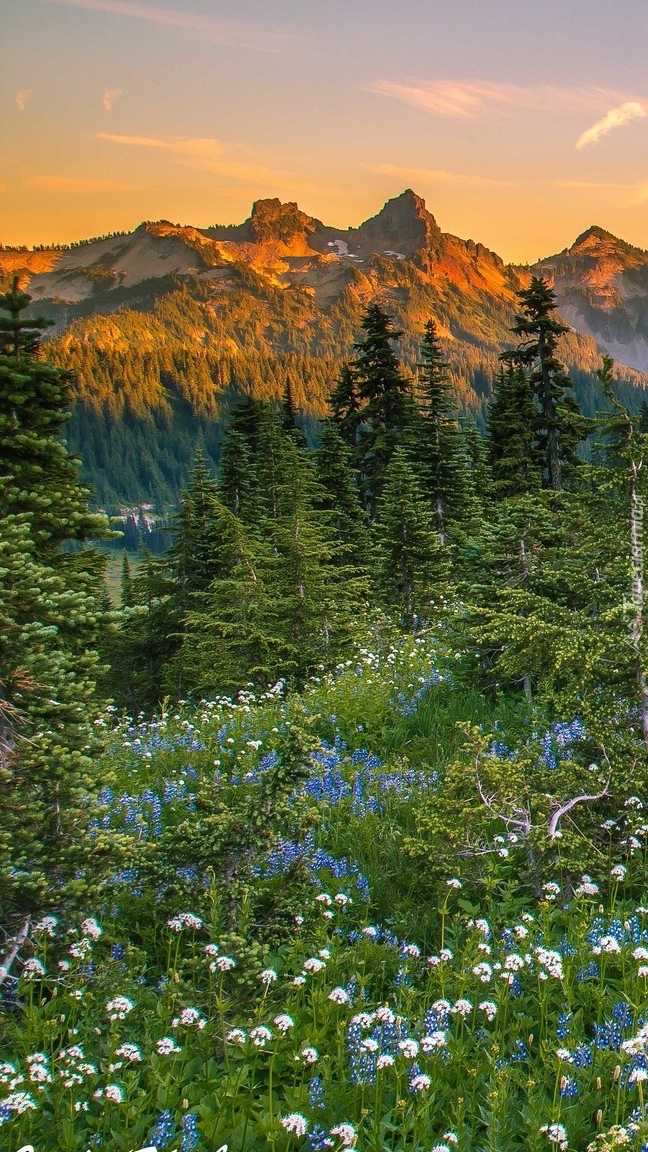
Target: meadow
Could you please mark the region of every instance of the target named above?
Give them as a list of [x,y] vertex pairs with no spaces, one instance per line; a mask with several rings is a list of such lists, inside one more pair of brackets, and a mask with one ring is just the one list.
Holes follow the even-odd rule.
[[151,720],[104,713],[94,725],[105,734],[100,804],[87,814],[98,846],[111,836],[120,865],[97,888],[85,912],[67,920],[45,915],[21,947],[19,975],[3,981],[4,1037],[0,1067],[0,1149],[15,1152],[28,1142],[36,1149],[183,1149],[362,1150],[368,1152],[580,1152],[618,1148],[648,1149],[644,1083],[648,1080],[648,918],[643,801],[629,791],[566,810],[554,827],[494,808],[489,781],[504,786],[522,772],[544,796],[578,771],[594,771],[587,731],[578,716],[544,723],[532,706],[470,693],[455,675],[459,656],[441,628],[369,650],[290,694],[281,683],[266,693],[180,706]]

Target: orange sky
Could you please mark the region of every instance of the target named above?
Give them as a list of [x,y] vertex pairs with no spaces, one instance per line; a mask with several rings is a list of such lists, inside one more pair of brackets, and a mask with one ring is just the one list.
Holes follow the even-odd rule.
[[0,98],[4,107],[0,173],[0,241],[6,245],[67,242],[161,218],[201,226],[242,221],[254,199],[271,196],[297,201],[305,211],[341,228],[358,223],[409,185],[422,195],[444,230],[483,242],[509,260],[529,262],[565,247],[592,222],[648,249],[648,79],[644,79],[648,16],[645,0],[618,0],[614,8],[597,0],[403,0],[288,0],[32,0],[0,0],[1,43]]

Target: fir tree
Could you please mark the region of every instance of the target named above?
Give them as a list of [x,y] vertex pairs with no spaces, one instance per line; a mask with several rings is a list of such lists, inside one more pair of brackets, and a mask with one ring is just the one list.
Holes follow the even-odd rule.
[[[41,359],[39,341],[42,321],[22,321],[20,313],[30,300],[15,284],[11,292],[0,298],[0,307],[9,312],[10,320],[0,320],[0,917],[6,923],[15,915],[32,916],[50,903],[64,904],[89,883],[102,856],[102,839],[91,839],[89,816],[97,783],[92,759],[98,748],[92,724],[97,656],[94,650],[101,624],[101,562],[96,552],[82,548],[89,537],[109,536],[106,519],[87,510],[87,491],[77,483],[78,463],[69,456],[60,435],[68,415],[70,377]],[[71,541],[77,550],[62,550]]]
[[509,362],[501,367],[487,415],[488,438],[487,443],[492,476],[493,493],[500,498],[524,494],[539,487],[541,481],[540,458],[535,443],[535,430],[537,407],[526,373],[521,365]]
[[413,406],[408,383],[403,376],[391,344],[402,336],[402,332],[394,330],[390,317],[376,304],[371,304],[360,323],[365,336],[355,345],[357,353],[352,369],[361,408],[355,456],[360,479],[360,490],[364,506],[373,519],[383,485],[385,470],[401,437],[413,418]]
[[333,420],[337,426],[341,437],[349,447],[355,448],[361,419],[360,413],[361,406],[352,365],[343,365],[339,379],[329,398],[329,402]]
[[378,586],[387,609],[396,611],[405,627],[411,629],[429,614],[431,601],[440,602],[447,591],[449,568],[447,553],[439,542],[435,518],[421,489],[405,449],[401,445],[395,452],[386,470],[385,482],[375,526],[375,534],[379,548]]
[[569,329],[555,317],[556,297],[542,278],[532,277],[530,287],[518,293],[522,311],[517,315],[512,329],[513,333],[523,338],[515,352],[504,355],[530,371],[529,380],[538,404],[538,412],[535,423],[535,441],[540,453],[546,486],[558,492],[565,485],[565,469],[578,463],[576,449],[586,430],[585,423],[570,392],[571,380],[555,354],[559,338]]
[[333,418],[323,422],[318,446],[314,454],[315,473],[320,492],[316,499],[317,507],[328,513],[330,526],[343,549],[340,554],[340,563],[345,566],[350,563],[360,570],[365,570],[369,564],[370,542],[367,519],[362,507],[354,478],[351,451],[343,439]]
[[456,418],[448,371],[449,366],[443,356],[434,320],[430,319],[426,325],[421,350],[422,362],[420,366],[419,389],[420,420],[414,425],[410,438],[413,443],[412,455],[420,470],[422,486],[434,510],[440,545],[447,544],[448,525],[465,515],[469,503],[465,448]]

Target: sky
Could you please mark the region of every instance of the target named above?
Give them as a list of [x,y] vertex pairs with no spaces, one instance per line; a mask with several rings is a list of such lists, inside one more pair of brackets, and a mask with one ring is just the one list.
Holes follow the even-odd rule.
[[0,243],[5,245],[62,243],[135,227],[143,220],[164,219],[200,227],[243,221],[256,198],[277,197],[338,228],[356,226],[409,186],[423,197],[443,231],[484,243],[507,261],[529,263],[563,249],[592,223],[648,250],[648,4],[641,0],[479,0],[0,0]]

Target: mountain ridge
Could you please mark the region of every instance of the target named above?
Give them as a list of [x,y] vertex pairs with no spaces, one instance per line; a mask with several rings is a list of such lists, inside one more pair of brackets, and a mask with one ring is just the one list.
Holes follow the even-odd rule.
[[0,249],[0,273],[6,285],[15,274],[33,297],[31,313],[54,317],[47,353],[74,372],[77,404],[70,430],[71,445],[83,452],[88,475],[103,500],[135,498],[134,487],[150,502],[176,495],[197,438],[216,459],[221,419],[235,396],[247,391],[266,398],[280,396],[287,379],[305,422],[322,416],[342,362],[352,354],[365,308],[375,300],[391,314],[402,335],[397,352],[414,377],[424,324],[434,316],[447,357],[458,410],[482,422],[501,352],[515,343],[511,334],[519,293],[534,273],[545,276],[556,292],[560,312],[570,327],[558,352],[574,378],[577,399],[588,416],[601,404],[595,373],[603,350],[614,356],[627,403],[638,409],[648,383],[648,255],[593,224],[568,248],[529,267],[509,264],[483,244],[444,233],[420,196],[408,188],[355,228],[337,229],[302,211],[294,201],[258,200],[243,223],[200,228],[163,221],[144,221],[130,233],[111,234],[63,249]]

